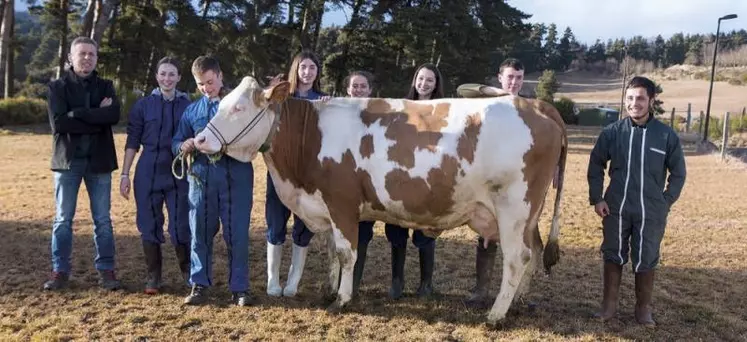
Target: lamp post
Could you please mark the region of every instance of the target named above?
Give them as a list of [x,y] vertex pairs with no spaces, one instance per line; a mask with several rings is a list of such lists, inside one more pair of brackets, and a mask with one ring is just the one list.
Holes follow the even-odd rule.
[[737,14],[730,14],[722,17],[718,18],[718,22],[713,55],[710,83],[707,105],[703,135],[703,140],[704,142],[708,140],[708,134],[710,115],[710,111],[712,92],[713,84],[714,80],[716,59],[718,48],[718,44],[720,28],[720,22],[723,20],[728,20],[737,18]]
[[624,102],[627,72],[627,46],[624,45],[621,53],[622,57],[623,70],[622,87],[620,105],[620,109],[618,119],[622,119],[624,116]]

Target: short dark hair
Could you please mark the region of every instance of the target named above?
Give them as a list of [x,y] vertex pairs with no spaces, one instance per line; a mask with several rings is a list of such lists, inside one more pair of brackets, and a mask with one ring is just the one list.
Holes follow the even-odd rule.
[[170,56],[166,56],[159,60],[156,67],[156,72],[160,67],[161,65],[165,64],[169,64],[174,66],[177,70],[177,74],[180,74],[180,67],[179,63],[176,58]]
[[502,62],[499,68],[499,74],[502,74],[503,70],[508,67],[512,68],[518,71],[520,70],[524,70],[524,66],[523,65],[518,59],[514,58],[508,58]]
[[81,44],[88,44],[93,45],[96,49],[98,52],[98,45],[96,41],[88,37],[84,36],[78,36],[80,37],[76,37],[71,43],[70,45],[70,49],[71,51],[74,46]]
[[655,83],[651,80],[645,77],[639,76],[635,76],[630,80],[626,86],[626,90],[634,88],[644,88],[646,91],[649,99],[654,98],[656,91],[656,87]]
[[218,61],[215,57],[209,56],[199,56],[193,62],[191,71],[193,75],[201,75],[208,71],[212,71],[217,74],[220,74],[221,72],[220,66]]

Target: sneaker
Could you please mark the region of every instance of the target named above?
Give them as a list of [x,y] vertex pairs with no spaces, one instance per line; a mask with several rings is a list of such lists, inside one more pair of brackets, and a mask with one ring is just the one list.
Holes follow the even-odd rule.
[[232,300],[236,305],[241,307],[248,306],[251,304],[251,297],[249,291],[244,291],[240,292],[233,292],[232,299]]
[[207,301],[207,294],[206,296],[207,288],[201,285],[195,284],[192,288],[190,295],[184,299],[184,304],[191,305],[201,305]]
[[43,286],[44,290],[54,291],[63,289],[67,287],[69,279],[69,274],[62,272],[52,272],[49,280],[45,282]]
[[107,290],[114,291],[120,289],[121,285],[120,281],[116,279],[115,271],[111,270],[99,270],[99,279],[98,283],[100,287]]

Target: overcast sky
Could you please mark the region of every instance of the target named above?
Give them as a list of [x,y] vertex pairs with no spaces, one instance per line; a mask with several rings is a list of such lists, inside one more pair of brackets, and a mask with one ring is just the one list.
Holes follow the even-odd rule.
[[[611,38],[625,37],[629,38],[636,35],[641,35],[647,38],[661,34],[665,39],[678,32],[689,33],[715,33],[718,18],[727,14],[737,14],[739,18],[721,22],[721,32],[747,28],[747,0],[508,0],[508,3],[522,11],[532,15],[528,22],[555,23],[561,35],[566,26],[570,26],[579,42],[591,45],[597,38],[605,42]],[[346,14],[341,11],[327,12],[323,20],[325,26],[331,24],[344,25],[347,21]]]

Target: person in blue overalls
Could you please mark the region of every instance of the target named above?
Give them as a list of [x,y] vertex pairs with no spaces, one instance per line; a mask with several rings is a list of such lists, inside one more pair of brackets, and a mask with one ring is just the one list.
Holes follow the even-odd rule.
[[194,138],[216,114],[221,96],[226,94],[223,84],[223,76],[218,62],[214,57],[200,56],[193,62],[192,72],[199,90],[205,95],[186,109],[172,143],[173,153],[182,153],[185,159],[190,153],[194,158],[191,168],[185,172],[189,175],[189,224],[191,232],[191,269],[190,280],[192,287],[190,295],[185,298],[184,303],[190,305],[197,305],[206,302],[206,289],[212,285],[213,240],[218,230],[219,218],[223,229],[223,237],[227,247],[228,259],[228,282],[233,302],[239,306],[248,306],[250,301],[248,260],[249,246],[249,228],[252,203],[253,179],[253,167],[251,163],[240,162],[226,155],[212,161],[207,156],[196,149]]
[[[282,248],[286,237],[286,225],[291,213],[289,209],[282,203],[276,192],[275,187],[268,171],[267,178],[266,203],[265,211],[267,226],[267,271],[268,275],[267,294],[276,297],[281,295],[291,297],[297,293],[298,285],[302,276],[309,243],[314,234],[310,231],[299,217],[294,214],[292,259],[285,288],[281,288],[279,276],[282,252]],[[327,99],[327,95],[320,90],[319,79],[321,72],[321,65],[318,58],[311,52],[302,50],[293,60],[287,77],[290,84],[290,92],[293,97],[310,100]],[[278,75],[272,82],[277,82],[282,75]]]
[[156,78],[159,87],[152,91],[151,95],[137,101],[130,111],[127,132],[123,170],[120,180],[120,194],[128,200],[131,186],[129,174],[135,155],[142,145],[144,150],[138,161],[134,178],[134,189],[137,212],[136,221],[141,237],[147,269],[146,294],[157,294],[161,286],[162,260],[161,244],[165,242],[163,231],[164,220],[163,207],[165,201],[168,214],[168,230],[171,242],[174,247],[180,269],[185,280],[188,284],[190,264],[189,253],[190,233],[188,221],[189,208],[187,198],[188,186],[186,180],[178,180],[172,175],[171,164],[175,156],[171,150],[171,141],[184,111],[190,103],[187,94],[177,90],[176,87],[181,78],[177,61],[169,56],[158,61]]

